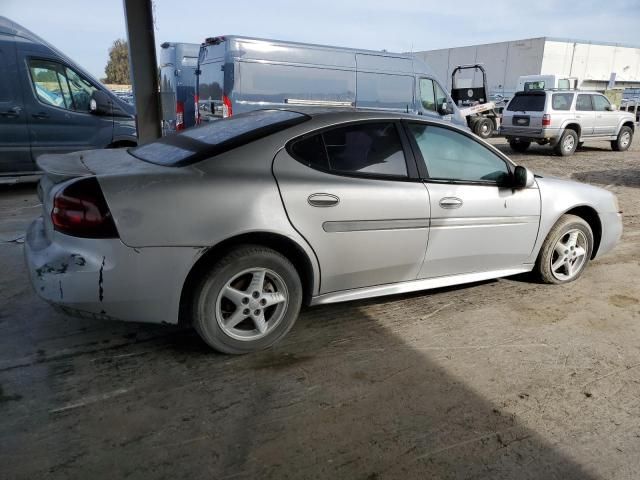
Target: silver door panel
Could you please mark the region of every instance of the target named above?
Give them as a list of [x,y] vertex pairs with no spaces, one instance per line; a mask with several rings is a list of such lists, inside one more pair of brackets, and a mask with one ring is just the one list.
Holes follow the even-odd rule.
[[[312,169],[296,161],[283,149],[275,156],[273,168],[287,213],[292,224],[309,243],[317,255],[321,271],[321,293],[410,280],[415,280],[423,260],[428,238],[429,201],[426,187],[420,182],[395,181],[335,175]],[[307,199],[314,194],[332,195],[340,200],[333,205],[326,207],[312,206]]]

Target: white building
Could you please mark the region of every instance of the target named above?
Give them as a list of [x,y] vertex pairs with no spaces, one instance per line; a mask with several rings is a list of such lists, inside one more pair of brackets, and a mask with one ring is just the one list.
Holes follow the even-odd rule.
[[[487,72],[487,81],[490,93],[511,96],[516,90],[518,77],[523,75],[552,74],[578,78],[581,89],[591,89],[604,90],[609,82],[611,75],[615,73],[615,88],[640,88],[640,47],[626,45],[544,37],[463,47],[417,52],[416,56],[427,62],[435,71],[447,88],[451,87],[451,72],[457,65],[481,63]],[[480,77],[473,81],[482,81]]]

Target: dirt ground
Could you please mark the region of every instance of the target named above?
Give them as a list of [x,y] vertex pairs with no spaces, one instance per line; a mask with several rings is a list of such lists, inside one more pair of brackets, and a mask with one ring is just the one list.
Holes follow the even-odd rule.
[[[0,189],[0,479],[72,478],[191,479],[263,478],[400,479],[454,478],[475,479],[640,479],[640,136],[630,151],[616,154],[604,143],[585,148],[569,159],[551,156],[548,148],[536,147],[526,154],[511,154],[513,159],[539,173],[572,178],[602,186],[618,194],[625,216],[623,241],[613,252],[592,263],[579,281],[565,286],[546,286],[520,276],[456,288],[306,309],[287,339],[272,350],[239,358],[211,353],[192,331],[170,327],[81,320],[58,315],[32,292],[23,264],[21,234],[39,209],[32,185]],[[503,139],[493,139],[496,146],[510,153]]]

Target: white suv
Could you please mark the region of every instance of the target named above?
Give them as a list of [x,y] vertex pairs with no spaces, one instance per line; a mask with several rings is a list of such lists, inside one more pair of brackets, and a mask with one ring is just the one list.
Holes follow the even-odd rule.
[[530,145],[533,140],[541,145],[550,144],[557,154],[564,156],[572,155],[577,147],[588,141],[597,140],[610,140],[613,151],[626,151],[631,144],[635,127],[633,114],[617,110],[604,95],[596,92],[557,90],[535,90],[516,93],[503,112],[501,134],[506,137],[512,149],[523,153]]

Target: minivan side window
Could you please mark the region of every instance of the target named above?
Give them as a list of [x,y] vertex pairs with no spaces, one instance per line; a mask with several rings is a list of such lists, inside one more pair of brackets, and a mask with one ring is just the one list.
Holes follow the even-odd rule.
[[434,93],[434,84],[433,80],[425,78],[420,78],[420,98],[423,108],[427,110],[433,111],[437,111],[435,98]]
[[593,109],[591,99],[591,95],[585,94],[579,94],[576,103],[576,110],[579,111],[592,111]]
[[429,179],[437,180],[497,184],[503,184],[510,176],[510,172],[505,161],[485,147],[463,134],[449,129],[418,123],[410,123],[409,129],[415,140],[426,167]]
[[29,64],[30,74],[36,96],[40,102],[56,107],[83,112],[89,112],[89,105],[92,93],[98,89],[73,70],[56,62],[34,59],[30,59]]
[[331,129],[315,135],[296,141],[290,148],[292,155],[300,162],[312,168],[339,174],[360,174],[364,176],[384,176],[407,177],[407,168],[404,152],[396,125],[390,122],[378,123],[376,122],[343,126]]
[[601,95],[593,95],[592,98],[594,106],[594,110],[599,111],[605,111],[609,108],[611,104],[607,98]]

